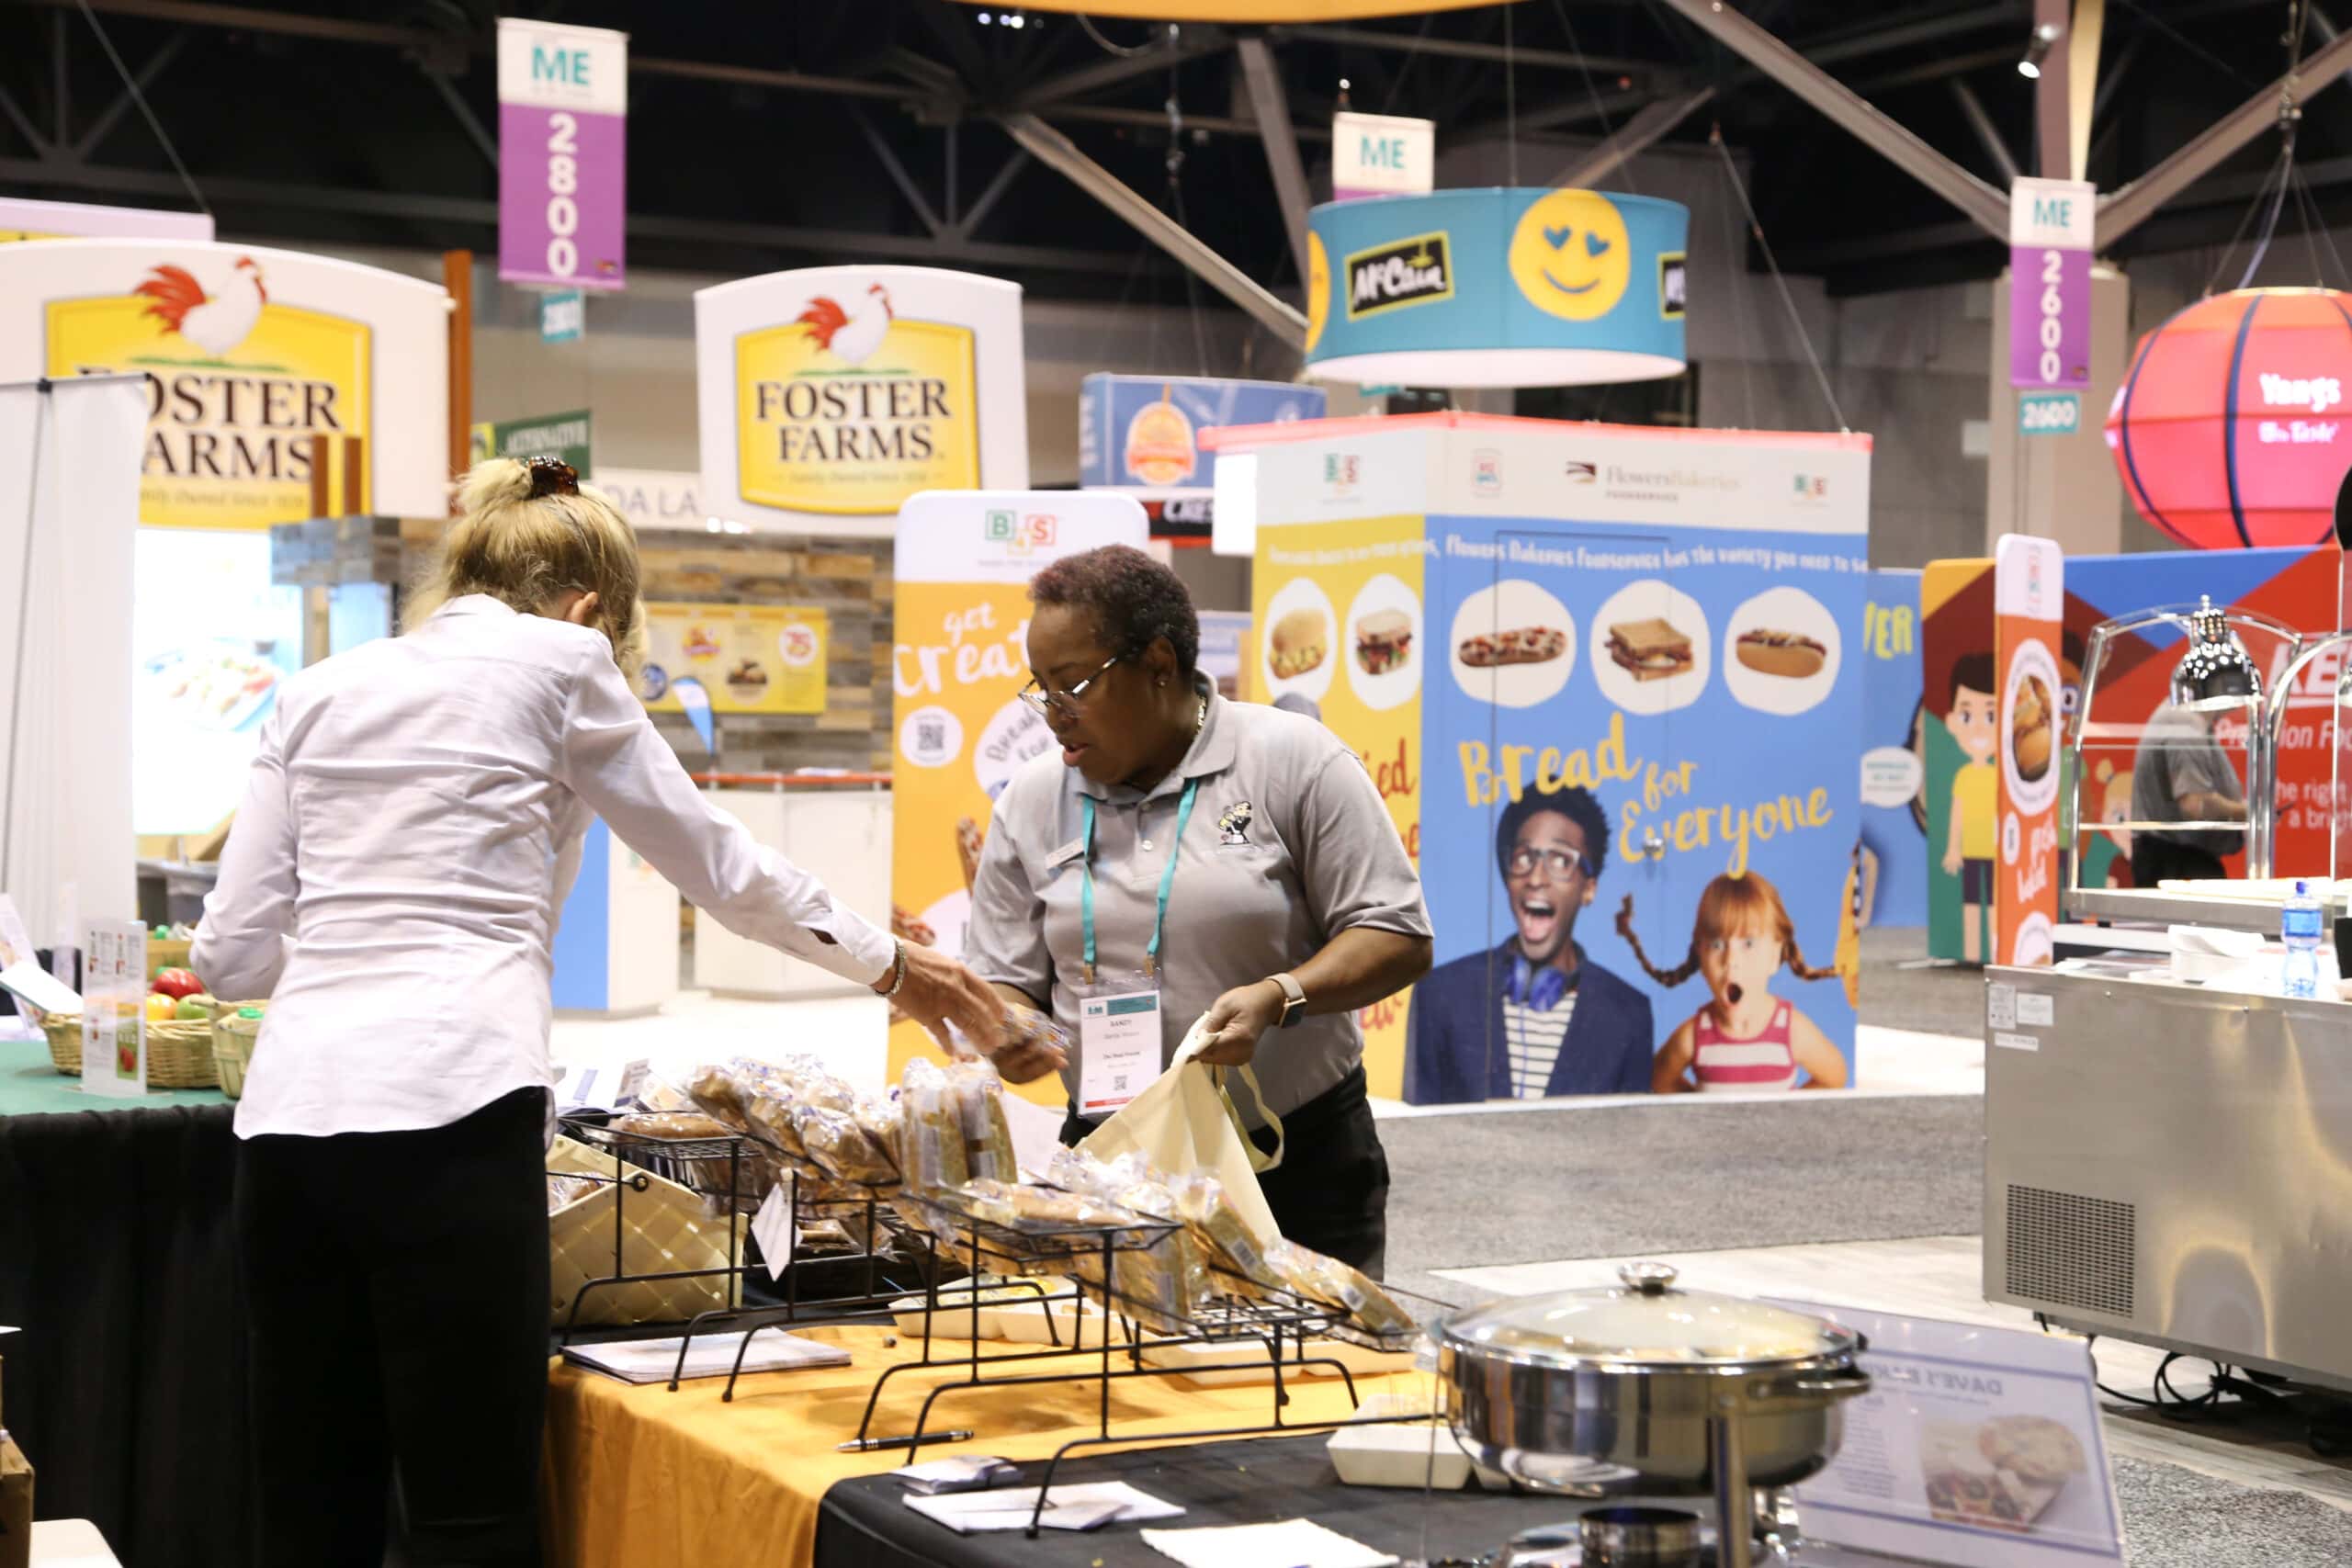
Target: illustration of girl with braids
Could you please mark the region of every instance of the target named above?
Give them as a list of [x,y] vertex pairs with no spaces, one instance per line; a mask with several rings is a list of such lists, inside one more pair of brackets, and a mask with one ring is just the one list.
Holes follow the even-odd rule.
[[1806,981],[1833,977],[1838,970],[1806,965],[1797,944],[1792,922],[1771,882],[1752,872],[1715,876],[1701,894],[1690,946],[1679,966],[1665,970],[1649,961],[1633,927],[1633,897],[1625,897],[1615,924],[1645,970],[1660,986],[1676,987],[1696,974],[1703,976],[1713,999],[1673,1032],[1655,1057],[1651,1087],[1655,1093],[1843,1088],[1849,1072],[1841,1053],[1810,1019],[1768,989],[1781,965]]

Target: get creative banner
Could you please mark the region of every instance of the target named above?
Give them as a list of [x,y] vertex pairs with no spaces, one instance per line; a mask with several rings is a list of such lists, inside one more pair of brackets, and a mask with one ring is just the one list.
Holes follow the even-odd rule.
[[435,518],[447,514],[447,295],[438,285],[367,266],[289,252],[214,243],[96,238],[0,245],[0,381],[119,371],[144,375],[149,417],[142,459],[140,522],[152,525],[248,530],[311,517],[313,470],[325,468],[331,511]]
[[714,515],[781,529],[865,536],[890,536],[901,504],[924,491],[1023,490],[1028,481],[1020,288],[1001,280],[930,268],[852,266],[770,274],[701,290],[695,297],[704,502]]
[[601,28],[500,18],[498,38],[498,92],[500,107],[500,276],[503,281],[548,287],[617,290],[624,286],[628,34]]
[[[963,952],[971,884],[996,797],[1022,764],[1054,749],[1046,718],[1017,699],[1027,680],[1028,581],[1039,570],[1066,556],[1117,543],[1142,548],[1148,534],[1146,514],[1134,498],[1110,493],[992,491],[926,493],[910,498],[898,514],[893,671],[893,926],[898,935],[957,955]],[[895,1082],[906,1061],[937,1049],[919,1024],[899,1021],[890,1029],[889,1077]],[[1017,1092],[1057,1109],[1066,1098],[1059,1080],[1052,1075]]]

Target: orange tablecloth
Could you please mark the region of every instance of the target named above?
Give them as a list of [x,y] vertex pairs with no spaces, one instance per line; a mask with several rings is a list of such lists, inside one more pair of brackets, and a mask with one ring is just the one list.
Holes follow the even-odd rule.
[[[844,1455],[835,1445],[854,1437],[867,1397],[885,1367],[920,1359],[920,1339],[885,1348],[885,1327],[850,1326],[800,1328],[803,1337],[842,1345],[853,1353],[850,1366],[743,1378],[732,1404],[721,1403],[724,1379],[635,1387],[559,1362],[551,1371],[545,1498],[549,1562],[558,1568],[641,1568],[662,1562],[706,1568],[799,1568],[810,1562],[820,1500],[837,1480],[890,1471],[907,1462],[904,1450]],[[1096,1434],[1099,1383],[1073,1382],[946,1393],[935,1403],[927,1430],[976,1428],[974,1439],[924,1450],[922,1457],[980,1453],[1020,1461],[1047,1458],[1065,1441]],[[1202,1388],[1172,1376],[1114,1381],[1110,1430],[1128,1447],[1148,1446],[1153,1434],[1262,1424],[1272,1416],[1272,1383]],[[876,1436],[910,1432],[926,1393],[964,1374],[954,1367],[896,1375],[876,1417]],[[1350,1406],[1341,1379],[1287,1380],[1293,1422],[1343,1416]],[[1409,1372],[1356,1379],[1359,1396],[1426,1383]],[[1058,1371],[1083,1364],[1076,1358],[1021,1367],[1020,1371]],[[987,1347],[1002,1354],[1035,1347]]]

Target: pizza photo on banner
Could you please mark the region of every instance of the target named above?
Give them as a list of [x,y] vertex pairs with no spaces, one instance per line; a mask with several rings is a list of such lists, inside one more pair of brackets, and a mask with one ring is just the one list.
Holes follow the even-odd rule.
[[[1142,548],[1148,538],[1147,514],[1133,498],[1105,491],[926,491],[909,498],[898,513],[893,645],[892,929],[899,939],[962,955],[971,892],[994,801],[1019,768],[1054,745],[1046,719],[1017,697],[1030,677],[1026,649],[1030,579],[1063,557],[1114,544]],[[895,1083],[909,1061],[939,1050],[921,1024],[894,1016],[889,1033],[888,1077]],[[1051,1074],[1012,1091],[1058,1111],[1067,1096],[1059,1078]]]
[[1996,544],[1994,575],[1996,609],[1995,660],[1999,693],[1996,713],[1998,865],[1994,879],[1997,962],[2041,966],[2052,962],[2058,911],[2057,881],[2059,764],[2064,730],[2058,652],[2064,604],[2064,560],[2055,542],[2008,534]]

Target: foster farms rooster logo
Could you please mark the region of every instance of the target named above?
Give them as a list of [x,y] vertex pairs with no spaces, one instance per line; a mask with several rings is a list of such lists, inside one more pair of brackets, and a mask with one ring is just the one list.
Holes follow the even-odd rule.
[[253,529],[313,515],[313,471],[324,469],[332,511],[368,511],[372,347],[368,327],[346,318],[272,299],[262,263],[224,247],[202,247],[153,262],[121,293],[53,301],[46,307],[47,367],[51,376],[133,371],[146,376],[149,420],[142,470],[141,522],[151,525]]
[[746,500],[789,510],[844,515],[893,513],[906,497],[925,489],[977,489],[979,476],[973,332],[968,327],[905,318],[896,311],[887,287],[878,284],[810,298],[792,321],[743,334],[735,341],[740,486]]

